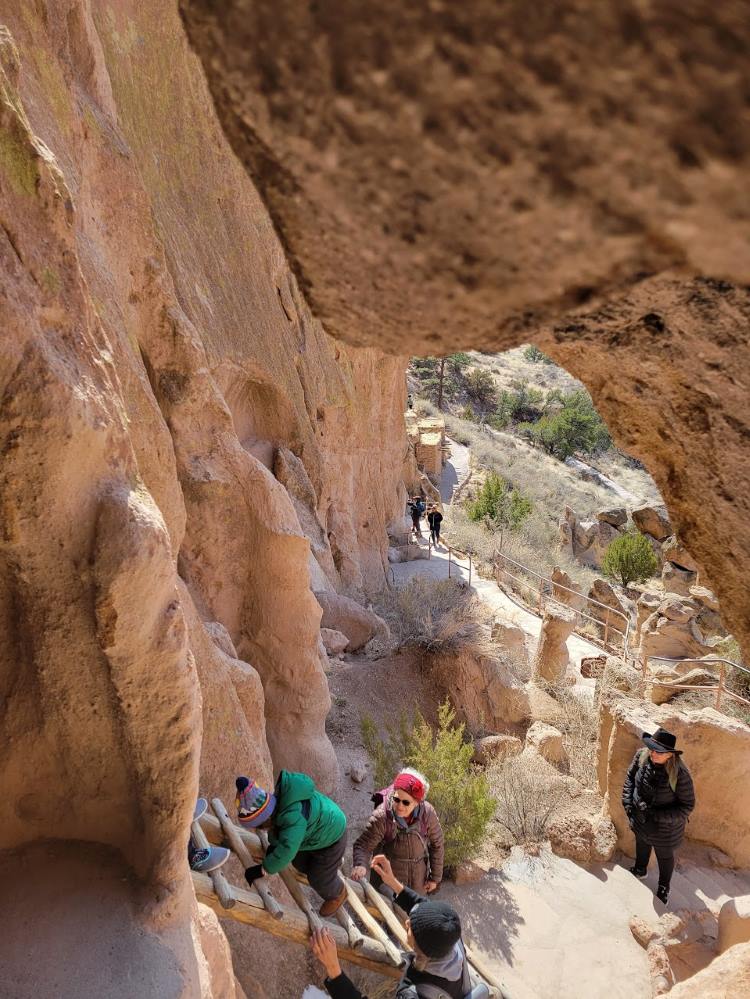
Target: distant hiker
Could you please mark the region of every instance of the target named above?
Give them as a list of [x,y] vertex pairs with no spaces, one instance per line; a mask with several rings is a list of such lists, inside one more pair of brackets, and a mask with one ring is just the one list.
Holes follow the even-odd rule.
[[[397,775],[389,787],[375,793],[372,797],[375,807],[363,831],[354,844],[352,878],[359,880],[366,877],[374,854],[383,853],[392,864],[397,877],[412,890],[428,894],[437,890],[443,877],[444,843],[443,831],[434,807],[425,800],[430,787],[424,775],[408,767]],[[381,882],[375,871],[369,876],[373,885],[389,898],[393,895]]]
[[439,545],[441,524],[443,517],[442,513],[438,509],[437,505],[433,504],[430,508],[427,514],[427,519],[430,530],[430,536],[434,545]]
[[[473,983],[461,935],[460,917],[453,907],[441,901],[423,898],[396,878],[387,857],[380,855],[373,858],[373,867],[395,896],[396,902],[409,916],[405,925],[408,943],[414,952],[408,959],[406,967],[395,993],[396,999],[488,999],[490,993],[486,985]],[[328,929],[315,932],[311,939],[311,950],[324,966],[327,976],[324,984],[332,999],[367,999],[341,970],[333,938]]]
[[409,410],[413,410],[413,398],[411,392],[407,397],[407,406]]
[[637,751],[626,776],[622,794],[622,803],[636,839],[636,860],[630,872],[638,878],[645,878],[652,848],[656,855],[659,873],[656,896],[666,905],[675,862],[674,854],[683,839],[688,818],[696,803],[692,779],[687,768],[680,758],[682,751],[676,749],[676,736],[660,727],[653,734],[643,732],[642,740],[647,748]]
[[325,900],[319,911],[324,916],[332,915],[346,899],[346,887],[338,871],[346,846],[346,817],[337,804],[317,790],[309,775],[281,770],[272,794],[244,776],[236,777],[238,821],[245,828],[268,828],[270,846],[262,862],[245,870],[245,878],[250,885],[265,874],[277,874],[291,862],[297,871],[306,875],[311,886]]
[[411,514],[412,522],[412,530],[416,536],[422,537],[420,521],[425,509],[425,504],[420,496],[414,496],[409,504],[409,510]]

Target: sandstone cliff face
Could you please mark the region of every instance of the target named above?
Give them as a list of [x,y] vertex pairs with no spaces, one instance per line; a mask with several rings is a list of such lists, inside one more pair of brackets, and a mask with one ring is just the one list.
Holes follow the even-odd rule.
[[688,549],[715,584],[730,630],[750,646],[750,600],[738,551],[750,551],[750,471],[747,410],[750,226],[744,204],[750,149],[747,137],[749,20],[742,2],[657,3],[573,0],[533,7],[521,0],[357,5],[334,0],[322,5],[180,0],[191,40],[204,63],[223,127],[264,197],[304,292],[330,331],[349,340],[424,354],[473,347],[499,351],[531,339],[588,386],[617,443],[645,461],[669,507],[670,518]]
[[268,782],[278,766],[306,769],[329,788],[336,780],[335,759],[323,727],[330,700],[319,652],[320,611],[310,585],[362,595],[381,586],[387,553],[386,526],[402,509],[404,361],[332,342],[303,302],[260,198],[229,149],[215,119],[199,63],[190,51],[174,4],[78,0],[20,5],[0,0],[0,305],[3,333],[0,349],[0,507],[0,738],[0,850],[48,836],[113,845],[154,889],[154,916],[187,926],[185,836],[199,781],[202,792],[231,798],[235,772],[249,772]]

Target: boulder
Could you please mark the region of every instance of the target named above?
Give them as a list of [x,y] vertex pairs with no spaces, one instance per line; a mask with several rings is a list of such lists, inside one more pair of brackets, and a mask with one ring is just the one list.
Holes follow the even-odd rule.
[[565,507],[559,526],[560,547],[578,561],[594,568],[599,568],[605,552],[612,540],[621,533],[611,524],[601,519],[589,520],[580,520],[570,507]]
[[716,958],[705,968],[684,981],[676,984],[669,994],[671,999],[738,999],[742,996],[750,996],[750,943],[742,943],[730,948]]
[[359,650],[376,635],[387,637],[389,633],[388,625],[377,615],[350,598],[339,594],[322,591],[316,591],[315,596],[322,610],[321,628],[341,632],[348,638],[347,651],[351,652]]
[[429,680],[439,701],[449,695],[460,718],[472,729],[492,732],[527,721],[530,717],[529,696],[523,676],[511,659],[477,654],[471,650],[460,650],[436,653],[431,658]]
[[[623,635],[627,627],[627,621],[633,621],[636,617],[636,604],[631,599],[616,591],[610,583],[602,579],[595,579],[589,590],[587,607],[585,612],[603,625],[608,625],[608,639],[611,643],[613,639],[619,641],[617,635]],[[615,613],[610,613],[606,608],[610,608]]]
[[582,609],[585,603],[585,599],[581,593],[580,588],[572,579],[569,574],[556,565],[552,571],[551,575],[552,587],[552,595],[554,599],[565,605],[573,607],[575,609]]
[[572,610],[558,606],[545,608],[533,668],[534,678],[553,684],[558,683],[562,680],[569,662],[569,655],[566,643],[575,626],[576,616]]
[[558,815],[552,818],[547,829],[551,847],[556,855],[583,863],[606,863],[612,858],[617,845],[617,835],[614,825],[607,816],[598,815],[594,816],[579,813]]
[[683,569],[696,573],[700,571],[699,565],[684,547],[675,535],[671,535],[662,542],[662,552],[664,560],[672,563]]
[[388,547],[388,562],[392,564],[396,564],[400,563],[405,560],[402,556],[402,553],[400,549],[396,547]]
[[671,621],[679,623],[686,623],[695,618],[698,612],[698,608],[695,604],[688,600],[683,600],[676,597],[668,597],[661,602],[659,606],[659,612]]
[[729,899],[721,907],[718,919],[718,933],[717,948],[719,953],[723,953],[735,944],[750,943],[750,894]]
[[627,511],[623,508],[613,508],[607,510],[599,511],[596,515],[597,520],[608,524],[616,528],[623,528],[627,523]]
[[567,764],[568,756],[563,744],[563,737],[561,732],[552,726],[540,721],[535,721],[526,732],[525,748],[535,749],[544,759],[553,764]]
[[321,638],[325,651],[330,655],[337,655],[343,652],[349,644],[349,639],[346,635],[339,631],[327,628],[321,628]]
[[690,589],[696,584],[697,578],[697,573],[683,569],[668,561],[664,563],[662,571],[662,581],[665,591],[688,597],[690,596]]
[[720,608],[718,599],[712,590],[700,585],[696,584],[690,587],[689,593],[689,597],[706,609],[720,614]]
[[491,639],[512,656],[519,656],[528,662],[528,652],[527,645],[529,638],[527,633],[517,626],[509,625],[502,621],[494,621],[491,628]]
[[196,920],[200,950],[198,954],[200,976],[206,978],[209,985],[207,993],[214,999],[238,999],[238,995],[229,943],[226,937],[216,914],[205,904],[197,902]]
[[662,541],[673,533],[672,528],[665,509],[646,506],[632,512],[632,519],[638,530],[658,541]]
[[[675,602],[674,597],[668,597],[660,603],[659,608],[644,621],[641,630],[641,648],[643,653],[649,657],[682,658],[699,658],[710,653],[710,649],[706,644],[704,638],[692,616],[685,621],[685,616],[689,613],[688,602]],[[676,615],[678,619],[669,618],[668,614]]]
[[661,594],[646,591],[641,594],[636,604],[637,630],[640,634],[643,625],[650,615],[656,611],[661,603],[663,598]]
[[520,754],[523,748],[522,740],[516,736],[501,734],[493,734],[475,740],[473,762],[485,766],[492,762]]

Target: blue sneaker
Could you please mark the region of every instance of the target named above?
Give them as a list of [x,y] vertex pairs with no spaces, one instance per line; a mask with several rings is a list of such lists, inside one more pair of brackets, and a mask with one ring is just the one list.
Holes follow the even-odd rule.
[[208,803],[205,798],[198,798],[195,807],[192,821],[197,821],[207,812]]
[[190,866],[192,870],[204,873],[208,873],[221,867],[228,859],[230,855],[230,849],[213,846],[203,850],[203,848],[195,850],[190,859]]

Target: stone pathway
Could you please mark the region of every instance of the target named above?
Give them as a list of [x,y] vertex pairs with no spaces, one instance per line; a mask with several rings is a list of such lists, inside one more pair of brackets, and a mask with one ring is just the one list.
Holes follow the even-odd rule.
[[451,503],[455,489],[462,483],[468,474],[469,468],[470,448],[446,437],[446,441],[451,447],[451,456],[443,468],[440,486],[441,501],[446,505]]
[[[468,938],[497,972],[513,999],[649,999],[651,990],[646,954],[633,938],[628,925],[633,915],[654,923],[666,911],[653,894],[657,878],[654,861],[645,882],[636,879],[628,872],[629,861],[589,869],[543,850],[539,857],[526,857],[517,847],[499,870],[491,870],[478,884],[457,887],[446,882],[440,895],[459,909]],[[686,848],[678,853],[669,908],[705,913],[704,932],[715,937],[718,908],[729,898],[750,891],[750,873],[716,869],[698,847]],[[703,961],[712,953],[704,947]],[[697,969],[685,968],[686,974]]]

